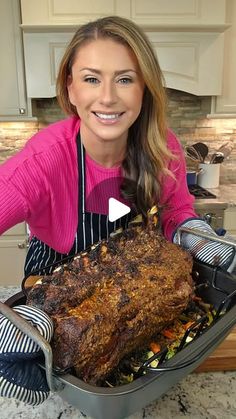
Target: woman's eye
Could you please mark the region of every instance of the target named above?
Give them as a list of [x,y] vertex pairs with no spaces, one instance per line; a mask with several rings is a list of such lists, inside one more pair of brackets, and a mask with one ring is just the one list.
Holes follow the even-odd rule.
[[87,77],[83,80],[88,83],[95,84],[99,83],[99,80],[95,77]]
[[128,77],[123,77],[118,80],[119,82],[119,83],[123,84],[127,84],[132,83],[132,79]]

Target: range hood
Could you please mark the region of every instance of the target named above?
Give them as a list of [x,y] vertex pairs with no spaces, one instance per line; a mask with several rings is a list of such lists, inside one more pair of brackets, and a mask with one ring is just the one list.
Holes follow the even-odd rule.
[[225,23],[225,0],[155,0],[148,0],[144,2],[140,0],[99,1],[93,4],[94,10],[91,9],[92,5],[87,3],[70,1],[64,2],[56,0],[43,0],[47,7],[41,7],[37,1],[37,8],[42,8],[37,15],[33,6],[36,0],[21,0],[22,10],[22,24],[25,60],[27,94],[29,98],[46,98],[55,96],[55,83],[59,63],[67,44],[78,26],[85,21],[92,20],[102,15],[113,14],[120,14],[133,20],[145,30],[155,49],[165,78],[167,87],[201,96],[207,95],[212,96],[221,94],[223,66],[224,32],[230,26]]

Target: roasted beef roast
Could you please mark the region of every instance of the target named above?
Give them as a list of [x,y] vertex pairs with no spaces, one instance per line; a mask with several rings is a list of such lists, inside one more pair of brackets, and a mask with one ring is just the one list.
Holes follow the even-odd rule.
[[150,215],[146,226],[140,225],[134,225],[114,237],[102,241],[87,252],[82,253],[66,266],[62,267],[50,276],[43,278],[41,284],[35,285],[29,293],[27,303],[40,308],[49,314],[53,320],[55,329],[52,345],[55,366],[64,369],[73,367],[80,378],[92,384],[99,384],[118,364],[123,357],[136,349],[140,349],[149,343],[153,335],[172,322],[186,307],[191,297],[193,290],[193,286],[191,274],[192,266],[192,260],[189,254],[178,246],[167,241],[156,229],[155,215]]

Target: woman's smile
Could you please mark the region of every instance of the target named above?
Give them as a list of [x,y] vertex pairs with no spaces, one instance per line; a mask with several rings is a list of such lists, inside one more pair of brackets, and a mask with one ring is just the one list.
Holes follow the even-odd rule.
[[109,113],[97,112],[93,112],[94,114],[102,124],[114,124],[120,121],[120,119],[124,113],[125,112],[113,113]]

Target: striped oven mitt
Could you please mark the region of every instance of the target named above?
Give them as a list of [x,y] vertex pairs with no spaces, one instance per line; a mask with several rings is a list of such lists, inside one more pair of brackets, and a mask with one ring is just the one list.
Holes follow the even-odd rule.
[[[31,405],[38,405],[48,398],[50,391],[47,382],[45,372],[41,369],[37,363],[37,358],[43,354],[40,347],[14,325],[4,316],[0,314],[0,396],[10,398],[12,397]],[[39,331],[39,332],[49,343],[53,334],[53,323],[46,313],[41,310],[34,307],[24,305],[20,305],[13,308],[15,311]]]
[[[196,236],[189,233],[181,233],[181,246],[190,252],[194,257],[202,262],[207,263],[214,266],[218,266],[222,268],[231,272],[234,267],[236,263],[235,252],[235,248],[231,246],[217,242],[205,239],[201,237]],[[217,237],[216,233],[209,224],[202,219],[190,219],[181,224],[181,227],[193,228]],[[177,233],[175,233],[173,238],[173,242],[177,244]]]

